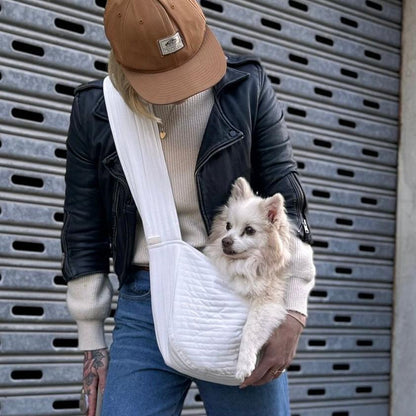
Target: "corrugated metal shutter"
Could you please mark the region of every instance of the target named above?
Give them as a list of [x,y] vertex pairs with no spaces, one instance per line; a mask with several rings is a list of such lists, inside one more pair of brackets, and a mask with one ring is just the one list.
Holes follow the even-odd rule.
[[[299,0],[216,1],[200,0],[210,24],[226,50],[235,53],[253,53],[261,57],[280,98],[286,106],[288,122],[300,170],[310,203],[311,221],[314,230],[318,283],[311,296],[309,324],[300,342],[299,353],[289,372],[293,416],[382,416],[388,414],[393,263],[400,48],[401,2],[393,0]],[[76,329],[65,308],[65,289],[60,271],[60,253],[59,234],[63,218],[62,207],[64,191],[65,139],[74,87],[88,80],[105,76],[108,47],[102,28],[102,16],[105,0],[0,0],[0,129],[0,223],[1,229],[0,252],[0,411],[2,415],[23,415],[77,414],[81,374],[81,356],[77,351]],[[192,389],[186,400],[185,415],[204,415],[197,391]],[[107,330],[110,334],[113,321],[109,318]]]

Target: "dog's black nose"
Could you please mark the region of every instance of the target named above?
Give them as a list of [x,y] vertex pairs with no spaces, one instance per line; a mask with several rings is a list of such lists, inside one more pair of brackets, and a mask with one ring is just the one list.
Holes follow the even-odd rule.
[[232,246],[233,242],[233,239],[230,237],[226,237],[222,239],[222,244],[223,248],[229,247]]

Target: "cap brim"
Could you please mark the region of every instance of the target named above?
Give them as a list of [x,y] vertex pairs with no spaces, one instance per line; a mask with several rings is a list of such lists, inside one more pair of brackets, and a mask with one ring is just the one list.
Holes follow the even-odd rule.
[[171,70],[157,73],[143,73],[122,67],[126,77],[132,86],[142,98],[151,103],[156,104],[167,104],[186,99],[215,85],[224,75],[226,71],[226,58],[222,48],[215,36],[207,26],[203,43],[200,49],[189,61],[182,65]]

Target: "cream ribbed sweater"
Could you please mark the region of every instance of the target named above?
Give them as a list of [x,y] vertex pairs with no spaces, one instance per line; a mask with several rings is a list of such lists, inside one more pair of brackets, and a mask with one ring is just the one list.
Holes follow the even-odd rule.
[[[168,135],[162,142],[162,146],[170,178],[183,240],[197,248],[202,248],[205,244],[207,236],[199,209],[194,172],[196,162],[205,129],[214,101],[212,90],[207,90],[190,98],[184,102],[175,106],[169,105],[154,105],[154,113],[161,118]],[[107,276],[103,274],[91,274],[68,282],[67,301],[68,309],[78,325],[79,345],[80,350],[91,350],[105,347],[104,330],[104,321],[110,312],[112,293],[112,288]],[[313,263],[312,248],[294,236],[292,247],[292,258],[290,268],[290,276],[287,293],[287,308],[307,315],[307,301],[309,293],[314,284],[315,269]],[[138,221],[135,245],[134,264],[148,264],[148,256],[142,226]]]

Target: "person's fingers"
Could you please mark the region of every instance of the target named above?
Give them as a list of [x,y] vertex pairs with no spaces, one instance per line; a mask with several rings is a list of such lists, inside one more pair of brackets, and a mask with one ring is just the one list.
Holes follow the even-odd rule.
[[281,369],[277,370],[271,369],[259,380],[253,383],[252,385],[255,386],[259,386],[270,382],[277,378],[278,378],[286,371],[285,369]]
[[257,382],[263,378],[272,367],[273,363],[265,357],[263,357],[260,361],[256,368],[253,371],[250,376],[246,378],[242,384],[241,383],[240,388],[244,388]]

